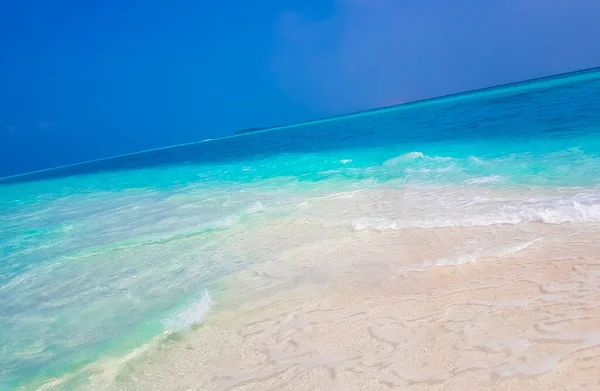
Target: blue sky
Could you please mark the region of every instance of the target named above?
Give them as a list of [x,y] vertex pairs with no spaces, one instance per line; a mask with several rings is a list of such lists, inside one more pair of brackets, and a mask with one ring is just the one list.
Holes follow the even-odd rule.
[[388,0],[206,1],[106,0],[69,1],[3,0],[0,5],[0,176],[224,135],[241,128],[289,123],[600,65],[600,0],[453,0]]

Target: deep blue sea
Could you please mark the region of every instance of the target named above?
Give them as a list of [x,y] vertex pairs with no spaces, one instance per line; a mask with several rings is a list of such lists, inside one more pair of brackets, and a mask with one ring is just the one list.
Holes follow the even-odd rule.
[[[69,379],[59,384],[67,389],[86,383],[86,368],[108,357],[121,357],[168,333],[181,332],[202,322],[216,304],[227,306],[230,276],[266,259],[266,253],[277,244],[276,236],[264,236],[263,248],[244,248],[244,236],[268,227],[314,220],[327,227],[346,227],[345,236],[361,230],[398,230],[409,228],[543,224],[573,224],[600,221],[600,68],[263,131],[156,150],[0,179],[0,389],[33,389],[55,379]],[[339,202],[323,204],[319,201],[342,194]]]

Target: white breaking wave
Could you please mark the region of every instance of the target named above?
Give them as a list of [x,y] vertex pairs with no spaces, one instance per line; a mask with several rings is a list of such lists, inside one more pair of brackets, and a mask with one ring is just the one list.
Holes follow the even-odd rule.
[[582,204],[574,200],[571,204],[564,204],[551,207],[525,207],[521,209],[511,208],[504,208],[490,212],[470,215],[466,212],[452,216],[440,216],[425,218],[421,220],[411,219],[392,219],[384,217],[376,217],[360,218],[352,220],[352,229],[357,230],[396,230],[408,228],[426,228],[463,227],[501,225],[512,225],[531,222],[539,222],[549,224],[600,222],[600,204]]
[[476,156],[470,156],[468,159],[473,163],[477,165],[481,165],[487,163],[484,160]]
[[387,160],[383,163],[384,167],[386,165],[395,165],[401,162],[406,161],[425,158],[425,155],[421,152],[417,151],[413,151]]
[[455,166],[453,165],[449,165],[449,166],[437,168],[420,168],[416,169],[412,168],[406,168],[403,172],[410,173],[442,173],[449,172],[455,170]]
[[430,262],[426,262],[424,266],[441,266],[460,265],[474,262],[483,257],[506,257],[517,253],[544,239],[542,238],[536,238],[536,239],[508,247],[476,251],[465,254],[461,254],[443,258]]
[[489,175],[491,176],[479,177],[475,178],[468,180],[467,180],[463,183],[467,185],[480,185],[484,184],[495,183],[503,180],[503,177],[502,177],[498,175]]
[[401,156],[401,157],[409,159],[424,158],[425,156],[422,152],[416,151],[412,151],[414,152],[411,152]]
[[176,313],[172,314],[163,321],[163,323],[166,332],[179,332],[187,329],[194,325],[198,325],[202,323],[208,313],[215,304],[208,291],[209,290],[205,290],[200,298],[181,311]]

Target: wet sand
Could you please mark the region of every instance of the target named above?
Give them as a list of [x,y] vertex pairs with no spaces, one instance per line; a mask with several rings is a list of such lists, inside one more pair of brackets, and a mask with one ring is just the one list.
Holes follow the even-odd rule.
[[[597,250],[597,225],[551,225],[533,223],[516,227],[509,226],[388,231],[361,231],[345,238],[323,237],[319,240],[304,241],[299,227],[292,228],[301,246],[277,252],[278,262],[259,264],[238,273],[227,283],[233,287],[229,298],[217,304],[202,326],[184,335],[174,335],[159,343],[158,350],[121,366],[114,380],[107,383],[107,373],[99,374],[88,387],[136,390],[383,390],[396,389],[433,390],[496,389],[532,390],[600,389],[600,261]],[[510,246],[474,257],[443,258],[443,262],[423,261],[452,252],[461,239],[486,238]],[[280,227],[281,239],[293,237]]]

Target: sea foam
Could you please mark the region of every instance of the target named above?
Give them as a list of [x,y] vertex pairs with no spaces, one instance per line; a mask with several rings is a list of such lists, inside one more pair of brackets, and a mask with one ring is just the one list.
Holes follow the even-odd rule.
[[444,215],[436,214],[419,218],[364,217],[353,219],[351,225],[354,230],[397,230],[409,228],[433,228],[456,227],[479,227],[497,225],[513,225],[525,223],[538,222],[548,224],[584,223],[600,222],[600,204],[583,204],[577,201],[572,201],[571,204],[539,205],[532,206],[524,205],[520,207],[510,206],[499,207],[497,210],[481,213],[465,211],[458,214],[449,214]]
[[173,313],[163,320],[163,324],[166,332],[179,332],[184,331],[195,325],[199,325],[202,324],[206,316],[215,304],[207,289],[203,293],[198,299],[193,301],[183,309]]

